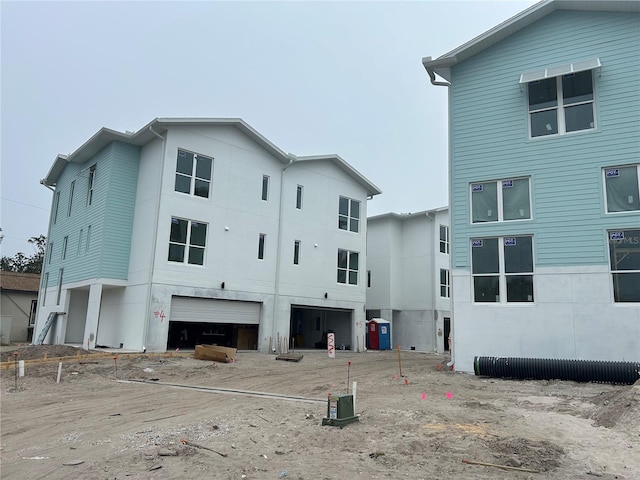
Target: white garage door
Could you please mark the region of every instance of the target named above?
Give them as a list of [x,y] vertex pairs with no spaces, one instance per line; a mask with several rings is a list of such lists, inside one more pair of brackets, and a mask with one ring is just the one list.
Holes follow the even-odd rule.
[[246,324],[259,324],[261,303],[251,302],[235,301],[172,296],[170,321],[177,322],[196,322],[219,323]]

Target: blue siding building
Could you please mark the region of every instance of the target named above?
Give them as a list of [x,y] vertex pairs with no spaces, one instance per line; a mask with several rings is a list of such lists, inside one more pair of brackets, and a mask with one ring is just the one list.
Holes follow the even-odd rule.
[[545,0],[480,36],[437,59],[422,59],[432,84],[449,88],[451,253],[453,285],[453,340],[456,369],[472,372],[474,355],[640,361],[640,77],[640,2]]

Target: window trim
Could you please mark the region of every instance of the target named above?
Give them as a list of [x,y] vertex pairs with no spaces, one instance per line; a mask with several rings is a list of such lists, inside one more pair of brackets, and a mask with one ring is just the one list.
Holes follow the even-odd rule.
[[636,181],[638,185],[638,190],[640,193],[640,163],[636,164],[632,163],[632,164],[623,165],[607,166],[602,168],[602,174],[604,210],[606,215],[632,214],[636,214],[640,212],[640,208],[631,210],[609,211],[608,197],[607,182],[607,170],[613,170],[623,168],[632,167],[636,167]]
[[294,247],[293,264],[295,265],[299,265],[300,256],[301,250],[301,241],[299,240],[294,240]]
[[[174,173],[174,180],[173,191],[178,194],[187,195],[194,198],[209,199],[211,198],[214,162],[214,157],[208,155],[200,154],[190,150],[178,147],[177,149]],[[184,173],[178,172],[178,159],[180,156],[180,152],[188,153],[193,155],[192,165],[190,176]],[[197,169],[199,157],[210,160],[211,162],[211,168],[209,174],[209,179],[197,176]],[[175,181],[178,176],[189,178],[190,182],[189,192],[182,192],[176,189]],[[196,195],[196,180],[208,183],[208,187],[207,196]]]
[[60,268],[59,270],[58,281],[56,297],[56,305],[60,306],[61,295],[62,289],[62,285],[64,268]]
[[[352,198],[340,195],[339,197],[338,220],[338,226],[339,230],[340,230],[352,233],[360,233],[361,216],[360,201]],[[340,213],[340,202],[343,198],[348,201],[348,211],[346,215]],[[353,206],[354,202],[358,204],[358,216],[356,217],[352,216]],[[341,228],[340,223],[341,218],[346,218],[346,228]],[[357,221],[357,230],[352,230],[352,223],[354,220]]]
[[[171,216],[167,256],[167,262],[170,264],[179,264],[187,266],[199,267],[202,268],[206,266],[206,259],[208,238],[210,230],[208,222],[204,222],[175,216]],[[185,241],[184,245],[183,243],[171,240],[171,226],[174,220],[183,221],[187,221],[187,228]],[[207,226],[206,227],[204,246],[196,245],[191,245],[192,224],[194,223]],[[180,245],[184,247],[183,257],[182,261],[170,260],[170,250],[171,244]],[[190,252],[191,248],[202,249],[203,251],[202,260],[202,264],[189,262]]]
[[41,307],[45,307],[47,292],[49,276],[49,272],[45,272],[43,279],[43,283],[42,298]]
[[65,260],[67,255],[68,241],[69,236],[65,236],[63,239],[63,243],[62,247],[61,258],[63,260]]
[[[339,248],[337,258],[337,274],[341,271],[346,271],[345,282],[340,282],[336,276],[337,283],[341,285],[355,286],[359,286],[359,280],[360,252]],[[346,252],[347,264],[346,268],[339,267],[340,252]],[[355,270],[351,268],[351,254],[356,254],[357,256],[358,269]],[[349,279],[352,272],[355,272],[356,276],[356,283],[350,283]]]
[[51,241],[48,246],[48,250],[47,254],[48,256],[47,263],[51,265],[53,254],[54,247],[54,243],[55,242]]
[[92,204],[94,189],[95,183],[96,163],[89,168],[88,186],[87,199],[87,206],[91,206]]
[[[448,255],[450,252],[450,227],[447,225],[439,224],[439,243],[440,253]],[[444,240],[443,237],[443,230],[444,232]],[[445,250],[443,252],[443,245]]]
[[68,205],[67,217],[71,216],[73,201],[75,186],[75,180],[71,182],[70,189],[70,193]]
[[[498,306],[513,305],[525,306],[526,305],[535,305],[537,296],[536,287],[535,241],[535,236],[532,234],[516,234],[514,235],[491,236],[481,237],[472,237],[469,242],[471,266],[470,270],[471,278],[471,302],[475,305],[494,305]],[[532,272],[506,272],[504,249],[505,247],[505,239],[515,238],[526,237],[531,238],[531,248]],[[474,241],[483,241],[490,239],[498,239],[498,272],[492,273],[473,273],[473,255]],[[532,288],[533,292],[531,301],[508,301],[507,280],[509,276],[532,276]],[[499,276],[498,291],[500,299],[495,302],[480,302],[475,300],[475,277],[494,277]]]
[[[451,289],[450,270],[448,269],[440,268],[440,298],[451,298]],[[444,275],[444,284],[443,281],[443,273]],[[444,291],[445,295],[442,295]]]
[[259,233],[258,250],[258,260],[264,260],[265,255],[266,251],[266,239],[267,235],[264,233]]
[[262,183],[261,200],[267,202],[269,201],[270,181],[270,177],[267,175],[263,175],[262,178]]
[[296,209],[301,210],[302,210],[303,200],[303,193],[304,187],[301,185],[297,185],[296,194]]
[[[640,303],[640,299],[637,301],[632,301],[616,300],[617,294],[615,285],[617,282],[616,275],[633,274],[640,275],[640,268],[636,269],[613,269],[612,261],[612,254],[611,247],[613,241],[623,238],[626,232],[635,231],[640,232],[640,228],[626,227],[628,228],[612,229],[608,229],[606,238],[607,240],[607,251],[609,258],[610,290],[611,288],[612,298],[614,305],[637,305]],[[622,238],[617,238],[621,235],[622,233]]]
[[60,198],[60,193],[58,190],[55,194],[54,198],[53,213],[52,218],[53,216],[52,223],[56,225],[58,215]]
[[[531,176],[517,176],[513,177],[494,180],[487,180],[472,182],[469,183],[469,216],[471,225],[476,225],[514,222],[529,221],[533,220],[532,187]],[[529,216],[530,217],[506,220],[504,218],[504,211],[503,188],[505,188],[504,182],[528,179],[528,192]],[[473,213],[473,190],[475,185],[491,184],[489,183],[495,183],[497,188],[496,192],[497,200],[498,219],[489,221],[478,221],[474,222]]]

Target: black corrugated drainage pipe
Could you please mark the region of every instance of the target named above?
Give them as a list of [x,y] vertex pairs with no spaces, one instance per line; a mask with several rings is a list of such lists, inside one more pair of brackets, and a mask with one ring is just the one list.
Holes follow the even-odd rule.
[[628,362],[577,360],[500,357],[493,357],[475,356],[474,361],[474,375],[501,378],[507,378],[547,380],[554,379],[582,382],[610,383],[615,384],[633,384],[640,379],[640,363]]

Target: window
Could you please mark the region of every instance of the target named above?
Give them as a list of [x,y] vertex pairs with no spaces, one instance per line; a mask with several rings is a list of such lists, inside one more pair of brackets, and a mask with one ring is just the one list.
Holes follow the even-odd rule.
[[94,186],[95,177],[96,165],[92,165],[89,170],[88,184],[87,205],[91,205],[93,196]]
[[353,232],[359,232],[360,205],[360,201],[355,200],[344,197],[339,197],[339,220],[338,225],[340,230],[347,230]]
[[90,247],[91,233],[91,225],[89,225],[87,229],[87,233],[86,246],[85,251],[88,252]]
[[358,270],[359,256],[358,252],[354,252],[346,250],[338,249],[337,274],[337,279],[338,283],[354,285],[358,285]]
[[299,264],[300,250],[300,246],[301,242],[299,240],[295,240],[294,243],[294,250],[293,261],[294,265],[298,265]]
[[63,270],[65,269],[60,269],[59,272],[57,289],[56,300],[56,305],[60,305],[62,287],[63,275]]
[[449,227],[444,225],[440,225],[440,252],[445,254],[449,254]]
[[576,131],[594,129],[594,98],[592,69],[583,71],[547,78],[532,81],[528,83],[528,106],[530,130],[531,137],[570,133]]
[[603,169],[606,195],[606,209],[607,213],[631,211],[636,211],[640,210],[640,165],[631,165],[612,168],[607,168]]
[[68,241],[68,236],[65,236],[63,239],[62,252],[62,260],[66,260]]
[[640,229],[631,229],[633,230],[612,231],[608,231],[609,243],[610,263],[612,275],[614,298],[614,302],[640,302]]
[[48,264],[51,264],[52,260],[54,247],[54,243],[52,242],[51,242],[48,247]]
[[53,216],[52,214],[53,220],[53,224],[57,223],[57,218],[59,206],[60,198],[60,192],[56,192],[55,194],[53,208]]
[[178,192],[205,198],[209,198],[213,159],[202,155],[189,152],[179,149],[178,151],[175,184],[175,191]]
[[507,303],[534,301],[533,280],[533,236],[518,236],[516,237],[504,237],[477,239],[471,239],[471,249],[474,301],[481,303],[504,303],[505,299]]
[[440,297],[450,298],[450,273],[448,269],[440,269]]
[[471,207],[472,223],[496,222],[531,219],[530,193],[529,178],[518,178],[471,184]]
[[302,209],[302,208],[303,186],[299,185],[297,186],[296,197],[296,209]]
[[83,229],[80,229],[78,241],[77,256],[80,256],[81,254],[81,250],[83,238]]
[[168,261],[196,265],[203,265],[205,252],[207,228],[207,224],[194,221],[176,218],[172,218],[171,223],[169,249]]
[[44,307],[46,302],[46,297],[48,285],[49,274],[47,271],[44,275],[42,287],[42,300],[41,307]]
[[70,194],[69,199],[67,216],[69,217],[71,215],[73,200],[75,185],[75,181],[72,181],[70,188]]
[[261,198],[263,201],[267,201],[268,199],[269,185],[270,176],[263,175],[262,182],[262,189]]
[[258,253],[258,259],[262,260],[264,259],[265,249],[266,238],[266,234],[262,233],[259,234]]
[[370,288],[371,286],[371,270],[367,270],[367,287]]

